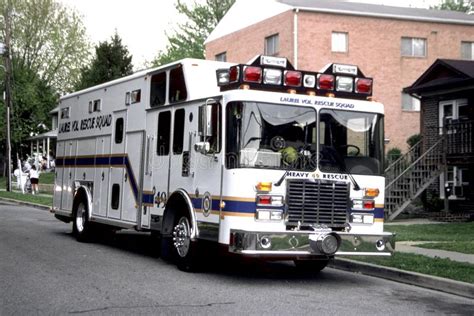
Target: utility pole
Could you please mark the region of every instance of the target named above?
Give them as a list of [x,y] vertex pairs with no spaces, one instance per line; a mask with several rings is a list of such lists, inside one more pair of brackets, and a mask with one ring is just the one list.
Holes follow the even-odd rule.
[[7,6],[5,14],[4,12],[5,32],[5,49],[4,53],[5,59],[5,95],[6,117],[6,132],[7,136],[6,143],[7,169],[7,177],[6,190],[11,192],[12,188],[11,185],[12,181],[11,174],[12,174],[11,165],[12,167],[11,158],[11,128],[10,123],[11,101],[11,75],[12,71],[11,62],[11,23],[10,19],[11,9],[11,1],[7,0]]

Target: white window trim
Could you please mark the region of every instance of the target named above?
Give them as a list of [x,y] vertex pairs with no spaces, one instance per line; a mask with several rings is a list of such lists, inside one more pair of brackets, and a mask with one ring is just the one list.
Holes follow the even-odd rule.
[[[427,39],[425,39],[427,38],[402,36],[400,42],[400,48],[401,56],[403,57],[422,58],[426,58],[427,56],[427,44],[428,46]],[[424,43],[424,50],[423,55],[415,55],[414,50],[414,40],[422,40]],[[411,52],[409,55],[405,54],[403,54],[403,40],[405,39],[409,39],[411,43]]]
[[[402,111],[407,112],[420,112],[421,104],[420,100],[411,96],[408,94],[402,92],[401,97],[401,103]],[[404,108],[404,95],[406,95],[410,97],[411,102],[410,106],[412,107],[409,109]]]
[[[279,33],[278,33],[265,37],[264,44],[264,54],[270,56],[274,56],[278,54],[280,50],[280,46]],[[274,49],[274,51],[273,52],[269,52],[269,46],[268,44],[269,40],[272,40],[272,49]],[[275,45],[275,38],[277,42]]]
[[[347,53],[348,51],[349,45],[348,40],[349,42],[348,36],[348,32],[344,32],[334,31],[331,34],[331,52],[338,53]],[[343,38],[344,40],[344,48],[340,49],[342,48],[339,47],[343,45],[340,43],[335,44],[335,40]],[[343,35],[343,37],[339,37],[335,35]]]
[[[461,41],[461,54],[460,58],[464,60],[474,60],[474,42],[468,41]],[[463,44],[466,44],[471,46],[471,55],[470,57],[471,58],[462,56],[462,52],[463,52],[462,48]]]
[[456,99],[452,100],[448,100],[439,102],[438,110],[439,116],[438,121],[439,130],[439,134],[442,135],[444,124],[444,106],[450,104],[454,105],[453,106],[452,115],[452,120],[460,119],[459,118],[459,107],[463,106],[467,106],[467,99]]

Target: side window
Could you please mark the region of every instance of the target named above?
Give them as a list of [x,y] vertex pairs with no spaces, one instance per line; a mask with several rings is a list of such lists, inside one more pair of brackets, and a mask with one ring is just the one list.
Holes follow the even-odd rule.
[[139,103],[141,100],[141,90],[139,89],[137,90],[135,90],[131,92],[131,101],[132,105],[134,103]]
[[180,67],[170,70],[170,78],[169,99],[169,103],[173,103],[186,100],[187,98],[187,93],[184,75],[182,66],[178,66]]
[[115,143],[118,144],[122,143],[123,139],[124,127],[124,120],[123,118],[119,118],[116,120],[115,127]]
[[164,105],[166,101],[166,72],[160,72],[162,73],[154,74],[151,79],[150,96],[150,106],[152,107],[157,106]]
[[157,155],[168,155],[170,148],[170,138],[171,112],[167,111],[159,114],[158,120],[158,124],[157,147]]
[[175,112],[174,122],[173,143],[173,153],[176,154],[181,154],[183,151],[184,134],[185,122],[185,111],[184,109],[180,109]]
[[120,196],[120,185],[116,183],[112,185],[112,189],[111,204],[111,208],[116,210],[117,209],[119,208]]

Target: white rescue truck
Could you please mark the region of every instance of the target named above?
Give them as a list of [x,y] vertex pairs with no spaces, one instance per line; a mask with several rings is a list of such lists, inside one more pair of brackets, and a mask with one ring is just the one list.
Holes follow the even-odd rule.
[[203,241],[216,242],[231,253],[268,259],[294,260],[296,264],[316,270],[322,270],[333,256],[366,255],[390,256],[394,249],[394,235],[383,231],[384,211],[384,110],[382,104],[372,101],[372,79],[365,77],[357,66],[332,64],[320,72],[294,70],[288,59],[260,56],[248,65],[190,59],[186,59],[61,97],[54,199],[52,211],[59,220],[73,223],[73,231],[79,241],[90,237],[93,226],[134,229],[162,237],[162,246],[173,252],[180,269],[192,269],[196,266]]

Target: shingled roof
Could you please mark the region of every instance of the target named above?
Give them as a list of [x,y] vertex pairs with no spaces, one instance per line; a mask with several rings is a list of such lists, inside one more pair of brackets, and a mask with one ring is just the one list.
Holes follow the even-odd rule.
[[234,4],[205,41],[207,43],[216,39],[232,33],[287,11],[295,10],[324,13],[361,16],[391,19],[407,20],[427,22],[469,25],[474,26],[474,15],[470,15],[465,13],[445,10],[435,10],[415,8],[390,6],[332,0],[237,0]]
[[450,89],[456,89],[460,90],[467,89],[474,89],[474,60],[461,60],[437,59],[412,85],[403,89],[404,92],[412,94],[421,95],[436,92],[442,93],[442,91]]
[[384,18],[389,18],[410,20],[427,21],[442,23],[469,24],[474,25],[474,15],[470,15],[462,12],[443,10],[428,9],[405,7],[390,6],[373,4],[339,1],[327,0],[277,0],[278,2],[303,10],[331,13],[379,17]]

